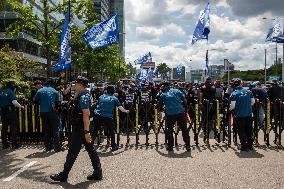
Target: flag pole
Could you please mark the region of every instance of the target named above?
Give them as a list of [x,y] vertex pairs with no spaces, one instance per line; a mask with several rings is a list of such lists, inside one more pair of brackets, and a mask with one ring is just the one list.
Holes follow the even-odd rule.
[[[72,78],[72,62],[71,64],[72,60],[72,53],[71,54],[71,59],[69,71],[69,81],[73,80],[72,79],[71,76]],[[69,16],[68,14],[69,18],[69,25],[71,22],[71,4],[70,0],[68,2]],[[70,29],[71,31],[71,27],[70,25]],[[70,51],[72,52],[72,50]]]

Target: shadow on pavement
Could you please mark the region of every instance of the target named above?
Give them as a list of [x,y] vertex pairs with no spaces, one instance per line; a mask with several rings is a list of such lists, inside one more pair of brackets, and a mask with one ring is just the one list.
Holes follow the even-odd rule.
[[264,156],[265,155],[261,154],[254,150],[250,150],[252,151],[245,151],[235,152],[236,155],[240,158],[263,158]]
[[85,189],[89,188],[90,185],[94,183],[98,182],[100,181],[83,181],[85,182],[78,183],[74,185],[71,184],[67,182],[67,183],[54,182],[50,182],[51,185],[57,185],[62,187],[60,188],[69,189]]

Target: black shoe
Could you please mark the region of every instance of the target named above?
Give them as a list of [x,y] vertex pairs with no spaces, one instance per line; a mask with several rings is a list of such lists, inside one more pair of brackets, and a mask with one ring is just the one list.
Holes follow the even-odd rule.
[[45,150],[46,151],[48,152],[52,150],[54,148],[46,147]]
[[12,148],[13,149],[18,149],[22,146],[18,144],[17,145],[13,145]]
[[53,181],[62,182],[67,182],[67,177],[65,176],[61,173],[53,175],[50,176],[50,177]]
[[166,150],[170,152],[174,151],[173,150],[173,147],[167,147]]
[[118,150],[118,148],[119,147],[115,146],[111,148],[112,153],[113,152]]
[[191,149],[190,145],[186,145],[186,151],[189,152],[191,151]]
[[93,174],[88,176],[87,179],[90,180],[102,180],[102,176],[103,178],[102,174],[102,170],[101,167],[98,171],[94,172],[93,173]]
[[247,149],[251,151],[254,150],[253,146],[249,146]]
[[59,152],[64,151],[64,148],[62,147],[58,147],[60,148],[55,148],[54,150],[55,152]]
[[240,151],[248,151],[248,147],[246,146],[241,146]]

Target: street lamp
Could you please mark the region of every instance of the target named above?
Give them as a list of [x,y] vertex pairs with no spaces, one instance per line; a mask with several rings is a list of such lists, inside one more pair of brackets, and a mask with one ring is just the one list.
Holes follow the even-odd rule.
[[[265,85],[267,82],[267,50],[265,47],[265,65],[264,69],[265,73]],[[255,50],[258,48],[253,48]]]

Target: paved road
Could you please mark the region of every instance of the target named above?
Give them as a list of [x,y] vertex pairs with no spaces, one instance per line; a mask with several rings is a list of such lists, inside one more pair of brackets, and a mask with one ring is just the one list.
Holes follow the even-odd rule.
[[[43,152],[42,146],[25,146],[20,149],[15,151],[7,150],[0,150],[0,188],[18,188],[22,189],[53,188],[78,188],[82,189],[89,188],[194,188],[255,188],[280,189],[284,188],[284,151],[279,149],[274,146],[267,148],[261,142],[261,146],[254,151],[240,153],[236,146],[228,148],[226,144],[217,144],[212,139],[210,148],[201,143],[199,149],[194,145],[191,153],[185,151],[182,140],[180,135],[179,142],[180,144],[173,153],[168,153],[165,149],[165,145],[150,145],[148,148],[144,145],[134,146],[135,139],[131,136],[130,146],[124,146],[126,137],[122,137],[122,144],[117,152],[113,153],[106,149],[104,144],[98,148],[102,163],[104,175],[104,179],[99,182],[87,181],[86,176],[92,172],[91,163],[85,150],[82,150],[70,174],[68,182],[62,184],[53,182],[49,179],[49,175],[62,170],[67,151],[59,153],[49,153]],[[19,172],[22,172],[10,181],[2,181]],[[150,142],[154,144],[153,134]],[[164,137],[160,137],[161,144]],[[25,167],[23,171],[23,167],[29,165],[31,167]],[[142,135],[141,144],[144,138]]]

